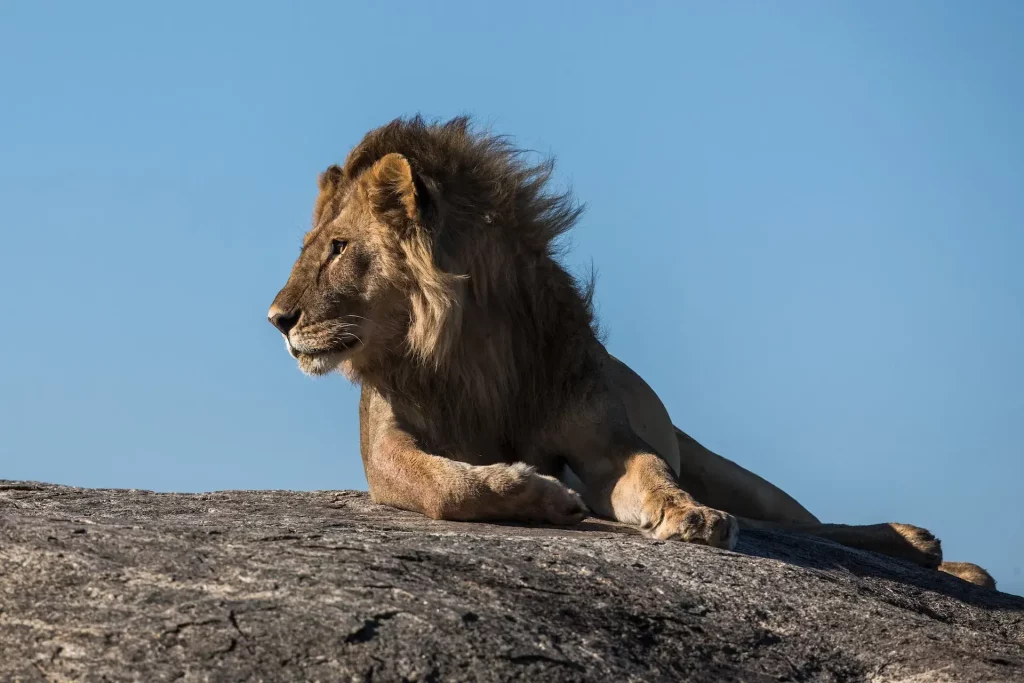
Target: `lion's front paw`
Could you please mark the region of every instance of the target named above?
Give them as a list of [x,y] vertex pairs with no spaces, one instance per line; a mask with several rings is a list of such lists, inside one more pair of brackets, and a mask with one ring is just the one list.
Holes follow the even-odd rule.
[[560,525],[575,525],[582,521],[588,514],[588,509],[579,495],[574,491],[568,488],[557,479],[546,475],[533,474],[532,484],[535,489],[535,495],[539,496],[538,510],[541,514],[539,521]]
[[584,519],[589,511],[580,496],[553,477],[539,474],[531,467],[523,463],[516,463],[510,466],[501,465],[480,468],[488,473],[488,485],[499,495],[502,517],[530,522],[563,525],[575,525]]
[[677,540],[708,545],[732,550],[735,546],[738,535],[738,523],[732,515],[712,508],[690,503],[692,504],[672,504],[665,509],[661,521],[648,532],[650,536],[662,540]]

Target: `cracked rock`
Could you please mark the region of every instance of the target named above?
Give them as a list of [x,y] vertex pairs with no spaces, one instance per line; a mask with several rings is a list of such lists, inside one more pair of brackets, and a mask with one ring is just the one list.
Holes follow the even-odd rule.
[[203,494],[160,494],[136,490],[96,490],[0,480],[0,681],[853,681],[1024,681],[1024,599],[970,585],[950,576],[822,540],[770,532],[743,533],[736,553],[680,543],[653,542],[618,524],[591,519],[572,529],[441,522],[372,504],[361,492],[234,491]]

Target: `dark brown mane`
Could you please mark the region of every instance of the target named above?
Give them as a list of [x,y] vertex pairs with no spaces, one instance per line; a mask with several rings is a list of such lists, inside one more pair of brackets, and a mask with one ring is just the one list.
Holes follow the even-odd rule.
[[526,161],[526,153],[516,148],[509,137],[473,132],[469,117],[459,117],[442,124],[430,124],[418,116],[410,119],[397,119],[369,133],[349,154],[342,173],[347,181],[353,180],[388,153],[399,153],[409,159],[418,174],[434,184],[447,204],[446,231],[457,229],[480,230],[497,218],[509,219],[494,228],[514,231],[516,238],[529,248],[540,251],[548,249],[556,238],[572,228],[582,212],[569,192],[559,194],[546,192],[554,167],[552,159],[533,166]]

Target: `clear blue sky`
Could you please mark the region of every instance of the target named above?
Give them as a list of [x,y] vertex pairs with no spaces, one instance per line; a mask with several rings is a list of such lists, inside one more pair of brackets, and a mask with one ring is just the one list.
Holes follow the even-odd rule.
[[5,303],[0,330],[0,476],[81,485],[192,491],[229,488],[365,488],[357,441],[356,390],[340,377],[312,380],[300,374],[264,315],[296,255],[309,219],[318,171],[342,157],[366,130],[402,114],[472,115],[529,148],[559,157],[559,176],[589,205],[568,260],[573,268],[597,267],[599,308],[612,351],[635,367],[659,392],[677,423],[698,439],[779,484],[825,520],[861,523],[898,519],[931,528],[944,540],[947,558],[976,561],[991,569],[1005,589],[1024,593],[1024,465],[1021,442],[1024,392],[1024,2],[920,2],[688,3],[410,3],[3,3],[0,8],[0,284]]

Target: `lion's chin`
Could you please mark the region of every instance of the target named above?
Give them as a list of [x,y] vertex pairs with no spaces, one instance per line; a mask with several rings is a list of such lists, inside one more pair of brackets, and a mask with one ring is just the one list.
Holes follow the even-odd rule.
[[299,368],[304,373],[311,376],[320,376],[325,375],[340,368],[345,362],[351,354],[351,350],[337,352],[330,352],[315,354],[297,354],[296,356]]

